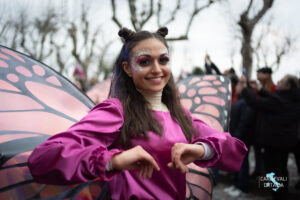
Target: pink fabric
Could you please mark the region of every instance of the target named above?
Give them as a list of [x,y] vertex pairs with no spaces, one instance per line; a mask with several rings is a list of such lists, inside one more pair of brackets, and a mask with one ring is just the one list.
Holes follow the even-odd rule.
[[[53,136],[36,148],[31,155],[28,161],[28,165],[34,178],[37,182],[51,184],[72,184],[87,181],[95,178],[100,177],[109,182],[112,199],[130,199],[135,197],[137,199],[185,199],[186,186],[185,185],[185,176],[180,171],[168,168],[167,165],[171,158],[171,147],[178,142],[182,142],[187,143],[179,125],[173,120],[169,112],[157,111],[153,111],[154,117],[162,124],[164,129],[162,138],[150,131],[149,134],[150,140],[142,138],[132,140],[132,146],[140,145],[148,152],[152,155],[159,165],[161,172],[154,171],[152,178],[144,180],[139,178],[137,171],[119,171],[105,172],[105,165],[113,155],[126,149],[113,145],[118,138],[123,121],[124,116],[121,102],[117,99],[109,99],[94,107],[87,116],[71,127],[67,131]],[[202,121],[193,117],[189,114],[193,120],[193,124],[198,133],[192,138],[192,143],[203,142],[210,144],[215,151],[215,155],[212,159],[205,161],[196,161],[195,163],[202,167],[216,167],[223,170],[230,171],[238,171],[241,165],[247,149],[243,143],[235,138],[231,137],[229,133],[220,133],[212,129]]]

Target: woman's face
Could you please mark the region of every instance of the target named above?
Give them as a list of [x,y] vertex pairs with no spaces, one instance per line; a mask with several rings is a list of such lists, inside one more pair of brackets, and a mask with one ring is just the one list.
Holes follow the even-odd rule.
[[130,54],[130,58],[129,62],[123,62],[122,65],[123,68],[128,75],[128,76],[132,77],[134,83],[137,89],[138,89],[150,92],[159,92],[163,90],[169,79],[171,74],[170,69],[168,65],[169,63],[169,59],[168,50],[166,46],[159,40],[155,38],[151,38],[142,41],[137,44],[132,50]]

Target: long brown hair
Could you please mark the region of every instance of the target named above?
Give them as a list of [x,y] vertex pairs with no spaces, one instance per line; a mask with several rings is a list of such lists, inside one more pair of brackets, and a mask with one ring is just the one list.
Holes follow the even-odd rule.
[[[168,29],[165,27],[161,27],[158,31],[153,33],[146,31],[134,32],[126,28],[122,28],[119,32],[119,36],[123,38],[124,44],[114,66],[114,74],[109,96],[117,98],[122,102],[124,114],[124,123],[121,129],[121,134],[120,141],[123,146],[131,146],[131,137],[139,137],[143,136],[148,138],[148,131],[152,131],[161,136],[163,127],[158,121],[153,118],[151,109],[149,109],[148,103],[145,99],[142,94],[138,92],[131,77],[128,76],[122,67],[122,62],[126,61],[129,62],[131,50],[141,41],[151,38],[155,38],[159,40],[168,48],[165,37],[168,33]],[[181,106],[179,96],[172,74],[169,80],[163,90],[162,97],[162,101],[168,108],[172,117],[180,126],[187,140],[190,141],[194,130],[191,119],[190,118]]]

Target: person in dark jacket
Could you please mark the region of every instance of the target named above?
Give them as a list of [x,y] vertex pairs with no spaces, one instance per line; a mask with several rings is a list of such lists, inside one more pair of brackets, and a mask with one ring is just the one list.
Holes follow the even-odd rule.
[[[236,94],[237,98],[231,107],[230,124],[230,132],[232,136],[236,137],[244,142],[248,149],[250,149],[250,145],[252,145],[254,138],[255,111],[248,105],[245,99],[241,93],[243,88],[241,81],[238,81],[235,87]],[[234,174],[233,182],[233,186],[229,187],[230,188],[223,190],[230,195],[235,197],[240,196],[241,192],[248,193],[249,177],[249,167],[248,152],[245,157],[242,165],[240,171]]]
[[248,104],[255,110],[261,112],[261,124],[259,128],[259,132],[256,138],[258,142],[264,149],[264,161],[266,173],[275,173],[275,176],[283,179],[279,182],[284,187],[280,187],[275,193],[272,189],[274,199],[287,199],[288,175],[287,164],[288,154],[295,146],[297,142],[297,131],[300,118],[300,104],[299,106],[300,98],[297,77],[290,75],[286,75],[278,82],[276,92],[272,93],[264,90],[259,91],[260,98],[257,97],[251,89],[246,87],[247,86],[246,81],[244,81],[242,94],[245,98]]
[[214,74],[221,75],[221,73],[217,66],[210,60],[210,56],[208,55],[206,55],[205,58],[205,73],[208,74]]

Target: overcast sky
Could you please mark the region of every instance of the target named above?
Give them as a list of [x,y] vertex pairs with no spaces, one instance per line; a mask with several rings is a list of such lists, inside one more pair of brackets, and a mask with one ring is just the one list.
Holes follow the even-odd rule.
[[[172,42],[171,66],[174,75],[178,76],[181,70],[191,71],[193,66],[199,66],[203,67],[205,53],[210,54],[212,61],[223,71],[231,67],[232,52],[234,52],[233,60],[234,68],[240,76],[241,63],[240,48],[240,40],[233,36],[238,35],[238,29],[234,22],[238,20],[238,17],[242,10],[246,7],[248,0],[227,0],[228,4],[224,3],[215,5],[196,16],[191,28],[188,41],[184,41]],[[291,73],[300,76],[300,68],[299,64],[300,54],[300,22],[299,18],[300,0],[276,0],[272,8],[265,17],[265,20],[271,16],[274,18],[272,31],[275,38],[286,34],[290,34],[297,38],[293,51],[283,58],[280,69],[274,73],[274,80],[277,81],[286,73]],[[106,0],[86,0],[84,2],[93,4],[91,12],[90,19],[105,27],[104,39],[117,39],[118,28],[111,20],[112,15],[110,1]],[[10,10],[18,10],[13,7],[28,4],[37,14],[42,7],[41,0],[0,0],[6,2],[7,6]],[[62,5],[69,7],[68,12],[71,18],[79,14],[79,0],[67,1],[56,0],[50,2],[58,7]],[[174,36],[183,31],[186,23],[185,19],[186,13],[182,13],[181,19],[169,26],[170,36]],[[131,28],[128,18],[127,6],[124,4],[125,0],[116,0],[119,9],[118,13],[124,25]],[[117,54],[121,46],[121,42],[116,41],[110,51],[109,55],[113,56]],[[149,23],[144,28],[154,32],[157,28],[155,23]],[[265,25],[263,20],[257,28],[256,32]],[[258,8],[262,0],[253,0]],[[175,0],[167,0],[171,7]],[[257,73],[252,73],[254,78]]]

